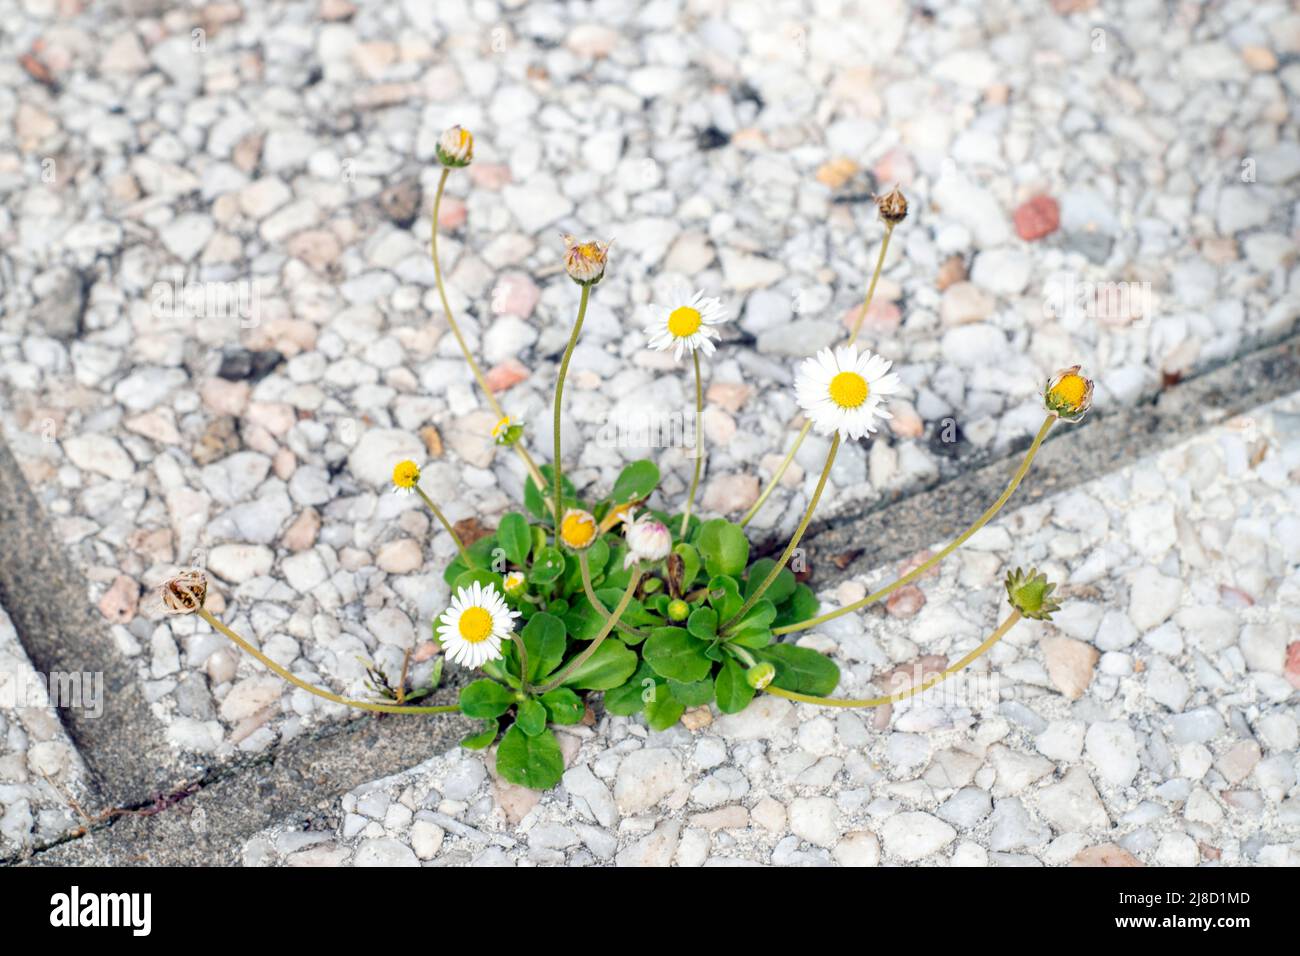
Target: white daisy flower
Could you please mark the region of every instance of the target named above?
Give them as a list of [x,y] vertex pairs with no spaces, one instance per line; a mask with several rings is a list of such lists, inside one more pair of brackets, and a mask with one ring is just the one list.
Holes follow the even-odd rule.
[[860,355],[854,345],[824,350],[800,364],[795,385],[797,402],[809,415],[817,432],[824,435],[838,432],[842,439],[857,439],[876,430],[876,420],[893,417],[882,407],[884,398],[899,391],[902,383],[897,374],[887,372],[893,363],[865,349]]
[[513,619],[520,616],[519,612],[510,610],[494,585],[483,586],[476,580],[470,587],[459,589],[450,606],[442,615],[436,633],[448,659],[463,666],[474,668],[502,656],[501,645],[509,636],[513,629]]
[[706,356],[711,355],[715,349],[712,339],[719,339],[719,332],[714,327],[728,319],[728,314],[720,299],[705,297],[702,291],[691,292],[684,290],[675,294],[667,303],[651,304],[652,318],[646,328],[649,348],[664,351],[675,348],[675,359],[680,360],[685,352],[699,350]]

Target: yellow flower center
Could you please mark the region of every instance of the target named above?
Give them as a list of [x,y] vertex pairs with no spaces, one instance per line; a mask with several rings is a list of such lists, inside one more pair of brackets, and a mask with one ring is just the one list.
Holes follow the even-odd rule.
[[835,404],[843,408],[857,408],[865,402],[870,392],[869,386],[865,378],[856,372],[842,371],[832,378],[829,388],[830,397]]
[[564,543],[570,547],[577,549],[584,548],[592,542],[596,533],[596,528],[594,520],[590,515],[583,513],[573,513],[565,516],[561,523],[561,537]]
[[481,607],[473,606],[466,609],[459,618],[458,627],[461,638],[469,643],[478,643],[484,641],[491,635],[493,628],[493,621],[490,613]]
[[1087,390],[1087,382],[1083,377],[1077,374],[1067,374],[1052,388],[1052,396],[1059,402],[1073,408],[1078,407],[1085,398]]
[[459,142],[461,147],[472,146],[473,136],[467,129],[461,128],[459,131]]
[[492,430],[491,434],[493,438],[499,437],[510,427],[511,421],[509,416],[505,416],[499,420]]
[[692,307],[685,306],[675,309],[668,317],[668,329],[673,336],[680,338],[688,337],[696,333],[701,328],[702,320],[700,312]]
[[405,489],[413,488],[418,481],[420,473],[418,467],[412,460],[400,461],[394,468],[393,475],[393,482],[397,487]]

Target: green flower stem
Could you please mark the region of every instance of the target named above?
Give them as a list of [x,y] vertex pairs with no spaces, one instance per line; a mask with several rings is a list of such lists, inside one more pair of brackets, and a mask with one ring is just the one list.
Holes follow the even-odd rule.
[[[595,593],[591,577],[587,554],[584,550],[578,552],[579,563],[584,590],[589,601],[597,612],[606,620],[611,620],[611,615]],[[626,624],[617,618],[613,618],[618,629],[622,632],[639,639],[644,639],[646,634],[634,627]]]
[[477,565],[470,556],[465,546],[444,514],[417,483],[413,488],[425,504],[433,513],[451,537],[468,568],[476,569]]
[[874,296],[894,227],[893,223],[887,223],[881,247],[872,277],[870,281],[860,313],[854,323],[848,344],[854,345],[859,335],[871,302]]
[[840,444],[840,435],[837,433],[831,444],[824,467],[804,515],[794,534],[779,560],[762,583],[745,602],[736,614],[719,628],[719,633],[724,633],[733,624],[744,619],[745,616],[774,582],[786,565],[807,529],[825,487]]
[[[739,523],[744,528],[761,509],[789,467],[811,428],[811,420],[801,428],[792,447],[773,475],[760,495]],[[895,224],[887,224],[879,255],[859,315],[855,321],[847,344],[851,345],[855,344],[876,289]]]
[[1020,611],[1013,611],[983,643],[956,663],[920,685],[891,695],[872,698],[854,699],[820,697],[782,689],[771,684],[764,690],[768,693],[794,701],[841,708],[867,708],[896,703],[928,690],[954,674],[962,670],[993,647],[1021,618]]
[[[438,251],[439,213],[446,182],[451,171],[451,167],[444,167],[437,187],[432,211],[431,234],[431,255],[435,272],[436,285],[447,322],[473,375],[498,418],[507,417],[471,352],[450,307],[445,290]],[[529,453],[516,441],[512,446],[523,462],[539,491],[545,487],[545,483],[537,466]]]
[[683,514],[680,537],[685,538],[693,506],[694,499],[700,479],[704,455],[703,448],[703,428],[702,423],[703,401],[702,378],[698,352],[692,351],[695,377],[696,421],[696,438],[694,471]]
[[459,713],[459,705],[427,706],[409,706],[387,705],[348,699],[307,683],[262,653],[205,609],[201,608],[197,612],[203,620],[273,672],[290,683],[314,695],[338,704],[366,711],[399,714],[440,713]]
[[805,630],[861,609],[886,597],[896,590],[914,581],[957,549],[988,523],[1004,506],[1026,475],[1033,460],[1056,419],[1055,415],[1049,414],[1046,418],[1020,465],[1004,492],[976,522],[939,552],[910,572],[887,586],[850,605],[805,621],[773,629],[773,635],[780,635]]
[[559,370],[556,384],[553,411],[554,452],[552,465],[554,490],[553,495],[553,508],[556,546],[558,547],[562,514],[562,473],[561,418],[563,388],[571,358],[581,332],[589,299],[591,287],[591,283],[583,283],[578,311]]
[[532,693],[540,695],[561,686],[570,675],[590,658],[613,629],[615,622],[620,619],[631,600],[641,577],[639,565],[634,572],[624,593],[611,617],[607,618],[601,630],[583,651],[566,665],[556,676],[541,687],[531,688]]

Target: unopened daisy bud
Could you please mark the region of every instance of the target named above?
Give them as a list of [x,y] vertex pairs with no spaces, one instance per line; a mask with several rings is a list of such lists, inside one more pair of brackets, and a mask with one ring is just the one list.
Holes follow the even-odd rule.
[[1048,381],[1044,393],[1046,409],[1065,422],[1076,422],[1082,419],[1091,408],[1094,385],[1093,381],[1079,374],[1081,366],[1076,365],[1058,372]]
[[564,258],[565,269],[573,280],[582,285],[594,285],[603,277],[610,243],[595,241],[579,242],[576,237],[567,234],[562,237],[566,247]]
[[575,550],[583,550],[590,546],[598,536],[597,525],[593,515],[582,509],[569,509],[564,515],[561,521],[559,537],[565,545]]
[[512,445],[518,442],[523,432],[523,424],[514,422],[510,416],[505,416],[493,427],[491,435],[496,444],[505,446]]
[[165,610],[170,613],[181,614],[197,613],[203,606],[206,598],[207,583],[206,576],[199,570],[190,570],[177,575],[163,583],[161,590],[161,597]]
[[907,200],[900,190],[895,187],[883,195],[877,196],[875,200],[880,218],[889,225],[896,225],[906,218],[908,211],[908,204]]
[[690,605],[686,601],[679,599],[674,599],[669,604],[667,608],[667,615],[669,619],[675,622],[680,622],[687,619],[691,611]]
[[1007,574],[1005,582],[1010,604],[1026,618],[1041,620],[1050,620],[1052,613],[1060,609],[1059,603],[1051,597],[1056,585],[1049,582],[1046,576],[1033,569],[1027,571],[1017,568]]
[[630,550],[624,562],[625,568],[631,567],[639,561],[652,562],[663,560],[670,553],[672,546],[672,534],[665,525],[651,516],[647,515],[630,522],[625,522],[624,533]]
[[503,583],[503,588],[506,594],[511,597],[518,597],[526,590],[526,577],[521,571],[511,571],[504,576]]
[[404,460],[397,463],[393,469],[392,480],[396,490],[403,491],[412,491],[418,483],[420,478],[420,470],[414,461]]
[[458,168],[467,166],[472,162],[474,140],[471,132],[458,125],[449,128],[442,133],[436,148],[436,154],[439,161],[445,166],[451,168]]
[[747,684],[757,690],[761,690],[770,685],[776,674],[776,667],[771,662],[760,662],[748,668],[745,675]]

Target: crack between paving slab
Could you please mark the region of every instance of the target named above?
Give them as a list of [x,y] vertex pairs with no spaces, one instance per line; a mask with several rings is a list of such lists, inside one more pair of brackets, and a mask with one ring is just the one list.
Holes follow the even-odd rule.
[[[299,756],[318,744],[363,731],[373,726],[376,721],[375,715],[363,715],[340,723],[327,724],[299,736],[287,744],[271,747],[260,753],[206,768],[193,780],[185,780],[169,791],[121,805],[103,812],[89,823],[53,839],[35,844],[19,853],[0,858],[0,866],[12,866],[32,861],[44,853],[108,830],[127,817],[158,816],[213,787],[242,777],[249,771],[264,767],[271,767]],[[331,800],[352,788],[348,787],[331,795]],[[383,719],[401,719],[401,715],[386,715]]]
[[[1244,411],[1300,389],[1300,333],[1292,332],[1288,337],[1226,359],[1132,406],[1092,415],[1077,425],[1058,424],[1045,442],[1028,477],[999,516],[1117,470]],[[896,498],[813,522],[804,543],[812,555],[843,557],[842,568],[831,560],[819,561],[811,584],[818,589],[889,562],[902,559],[963,531],[1002,491],[1029,443],[1028,436],[1004,457]],[[758,556],[781,551],[786,539],[767,539],[753,549]]]

